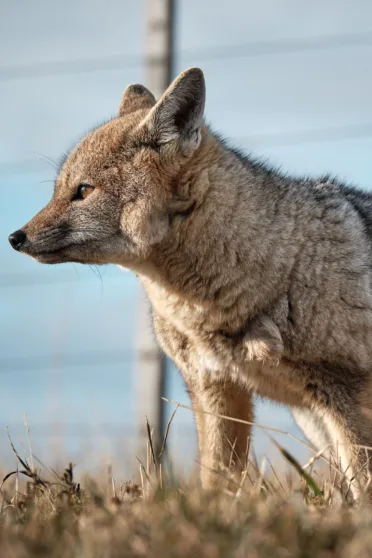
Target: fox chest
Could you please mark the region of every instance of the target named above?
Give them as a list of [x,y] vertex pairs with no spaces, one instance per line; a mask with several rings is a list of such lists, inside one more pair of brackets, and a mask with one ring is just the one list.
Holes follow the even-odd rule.
[[196,342],[200,338],[220,329],[237,329],[236,319],[228,313],[223,311],[217,306],[211,303],[200,304],[184,300],[176,295],[163,290],[157,286],[146,285],[146,289],[155,312],[180,332]]

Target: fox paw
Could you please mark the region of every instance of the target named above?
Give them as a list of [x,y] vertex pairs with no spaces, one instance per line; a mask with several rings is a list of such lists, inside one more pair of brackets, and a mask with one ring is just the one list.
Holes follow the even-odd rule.
[[284,348],[282,336],[277,326],[270,318],[265,315],[262,315],[255,319],[243,340],[244,347],[248,360],[256,360],[266,362],[273,364],[278,364],[283,353]]

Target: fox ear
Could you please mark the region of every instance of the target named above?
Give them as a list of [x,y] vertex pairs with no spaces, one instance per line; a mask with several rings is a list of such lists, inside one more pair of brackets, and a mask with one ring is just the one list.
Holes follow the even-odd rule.
[[123,94],[121,102],[118,113],[120,117],[135,111],[142,109],[148,108],[152,108],[156,104],[155,98],[149,90],[145,87],[136,83],[131,85],[127,86]]
[[171,84],[157,103],[150,111],[141,125],[146,127],[151,134],[155,142],[159,145],[167,144],[176,140],[180,148],[184,151],[192,151],[200,145],[201,135],[201,131],[205,102],[205,83],[203,73],[199,68],[190,68],[179,75],[177,79]]

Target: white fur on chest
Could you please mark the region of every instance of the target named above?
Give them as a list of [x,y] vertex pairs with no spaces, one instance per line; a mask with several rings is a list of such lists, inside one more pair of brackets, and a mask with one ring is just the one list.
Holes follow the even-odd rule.
[[180,332],[187,335],[189,337],[193,337],[193,332],[204,323],[208,312],[204,306],[189,302],[184,300],[175,294],[170,293],[156,285],[147,286],[147,288],[152,304],[157,313],[169,322]]

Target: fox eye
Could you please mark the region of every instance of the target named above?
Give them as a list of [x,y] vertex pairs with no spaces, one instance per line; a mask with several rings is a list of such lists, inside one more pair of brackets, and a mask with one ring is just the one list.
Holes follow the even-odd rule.
[[86,198],[93,192],[95,188],[92,186],[88,184],[80,184],[77,189],[75,194],[72,198],[72,201],[78,200],[82,200]]

